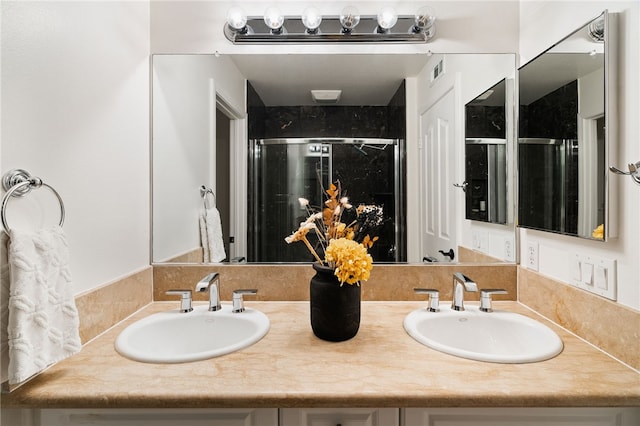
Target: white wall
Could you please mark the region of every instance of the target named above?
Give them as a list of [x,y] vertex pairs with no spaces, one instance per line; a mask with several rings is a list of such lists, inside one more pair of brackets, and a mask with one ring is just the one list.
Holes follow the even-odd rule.
[[[640,3],[636,1],[585,1],[581,2],[563,1],[527,1],[521,3],[520,20],[520,44],[521,64],[525,63],[571,32],[597,16],[606,8],[611,12],[618,12],[619,37],[618,102],[618,123],[617,154],[610,165],[626,168],[626,163],[640,161],[640,80],[637,75],[640,65]],[[529,241],[539,243],[539,272],[567,283],[572,283],[571,260],[575,254],[594,256],[617,261],[618,303],[640,310],[640,251],[637,246],[640,239],[640,187],[632,183],[630,179],[610,174],[609,178],[614,184],[614,218],[617,222],[617,237],[605,243],[561,236],[529,230],[520,230],[521,250],[525,250]]]
[[[53,186],[63,198],[67,214],[64,229],[68,238],[71,270],[76,293],[94,288],[149,265],[149,31],[150,22],[148,2],[11,2],[2,1],[2,106],[1,155],[0,170],[3,174],[12,168],[24,168]],[[40,210],[34,202],[49,196],[45,187],[27,196],[31,201],[11,211],[10,226],[33,227],[58,221],[58,206]],[[22,214],[38,220],[20,221]]]

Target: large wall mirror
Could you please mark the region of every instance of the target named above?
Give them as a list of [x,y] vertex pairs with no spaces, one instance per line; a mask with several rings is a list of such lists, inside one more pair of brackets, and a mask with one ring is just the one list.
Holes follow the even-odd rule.
[[[213,55],[157,55],[153,55],[152,105],[152,226],[153,262],[203,263],[199,218],[205,206],[215,205],[220,215],[228,261],[234,257],[234,241],[229,245],[229,237],[249,242],[238,255],[250,262],[304,262],[312,259],[298,259],[295,245],[287,245],[283,239],[296,228],[305,213],[299,206],[298,197],[321,197],[321,187],[339,178],[355,203],[384,205],[388,218],[383,241],[373,259],[380,262],[405,262],[409,259],[422,259],[422,255],[406,243],[407,235],[419,232],[408,225],[407,201],[421,199],[417,159],[407,158],[408,144],[417,154],[419,118],[424,106],[435,102],[442,95],[435,84],[429,82],[431,56],[426,54],[318,54],[314,55],[236,54],[220,58]],[[464,151],[464,105],[496,82],[515,78],[515,54],[445,55],[447,69],[442,80],[458,81],[459,98],[456,115],[460,120],[456,143],[460,152]],[[342,89],[337,103],[329,98],[312,99],[311,89]],[[464,204],[460,203],[454,211],[447,211],[447,220],[465,220]],[[459,190],[447,184],[450,196],[455,197]],[[434,93],[413,93],[411,87],[417,87]],[[503,154],[500,161],[514,163]],[[422,85],[414,82],[424,78]]]
[[583,26],[519,69],[518,172],[518,226],[603,241],[609,236],[608,173],[608,157],[613,139],[615,118],[612,111],[615,86],[610,83],[614,75],[612,41],[612,16],[606,12]]

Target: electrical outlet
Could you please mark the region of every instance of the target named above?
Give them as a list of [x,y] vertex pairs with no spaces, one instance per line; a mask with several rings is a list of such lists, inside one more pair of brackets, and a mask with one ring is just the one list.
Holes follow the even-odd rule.
[[526,265],[527,268],[535,271],[539,271],[539,246],[537,242],[527,242]]
[[514,239],[511,237],[505,237],[504,240],[504,260],[509,262],[514,261],[515,261],[514,244]]

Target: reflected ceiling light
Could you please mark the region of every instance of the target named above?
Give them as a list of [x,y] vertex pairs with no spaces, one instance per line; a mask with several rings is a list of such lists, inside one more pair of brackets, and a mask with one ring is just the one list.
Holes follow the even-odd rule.
[[435,22],[436,18],[432,8],[425,6],[417,11],[414,17],[414,24],[410,31],[417,34],[424,33],[427,38],[429,38],[433,36],[435,32]]
[[339,18],[342,29],[342,34],[351,34],[352,30],[357,26],[360,21],[360,15],[358,9],[353,6],[346,6],[342,11]]
[[319,30],[318,29],[322,21],[322,14],[316,7],[310,6],[305,9],[301,17],[301,19],[306,29],[306,34],[317,34]]
[[227,12],[226,19],[227,25],[233,29],[236,32],[240,34],[246,34],[251,29],[247,25],[247,16],[243,9],[239,7],[233,7]]
[[338,102],[340,98],[342,90],[311,90],[311,95],[314,102],[320,104],[334,104]]
[[397,23],[398,16],[393,8],[389,7],[384,7],[377,16],[377,21],[378,25],[375,31],[380,34],[388,33],[391,28]]
[[269,7],[265,12],[264,17],[264,21],[267,26],[271,29],[271,34],[276,35],[285,34],[286,32],[283,26],[284,22],[284,16],[277,7]]

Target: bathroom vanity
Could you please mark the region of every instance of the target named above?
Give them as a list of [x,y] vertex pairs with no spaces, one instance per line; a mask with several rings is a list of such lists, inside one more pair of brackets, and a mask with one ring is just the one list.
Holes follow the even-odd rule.
[[247,302],[247,306],[263,311],[271,320],[271,329],[261,341],[240,351],[203,361],[175,364],[150,364],[132,361],[119,355],[114,348],[114,340],[126,326],[153,313],[177,308],[177,302],[155,302],[87,344],[80,354],[59,363],[10,394],[3,396],[3,409],[20,421],[17,425],[137,425],[146,419],[157,425],[181,423],[185,425],[220,424],[292,425],[309,424],[425,425],[442,424],[469,425],[484,421],[494,424],[543,424],[554,419],[568,424],[635,425],[640,413],[640,376],[637,372],[514,301],[494,301],[494,308],[516,312],[533,318],[551,327],[563,339],[564,349],[558,356],[543,362],[523,364],[500,364],[468,360],[441,353],[418,343],[403,330],[403,320],[409,312],[424,306],[425,302],[363,302],[361,327],[355,338],[341,343],[324,342],[314,336],[309,325],[309,302]]

